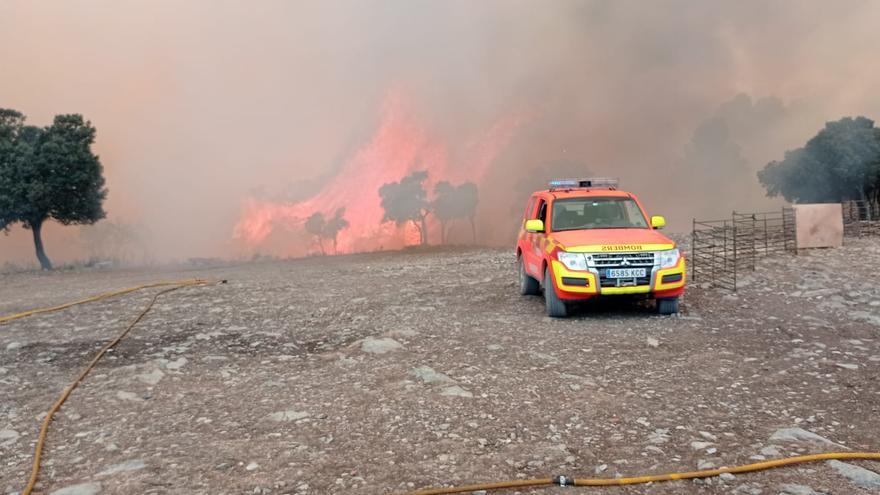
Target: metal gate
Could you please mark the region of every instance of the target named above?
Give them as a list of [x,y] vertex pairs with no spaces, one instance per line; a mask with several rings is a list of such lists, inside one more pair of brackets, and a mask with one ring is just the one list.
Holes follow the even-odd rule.
[[774,253],[787,252],[796,252],[796,244],[794,210],[788,206],[778,211],[770,212],[743,213],[733,212],[730,219],[705,221],[693,220],[691,264],[692,273],[691,280],[697,282],[707,282],[713,286],[735,291],[737,284],[737,273],[755,270],[757,259]]
[[844,227],[844,235],[849,237],[880,236],[880,203],[876,202],[858,201],[849,201],[842,204],[843,219]]

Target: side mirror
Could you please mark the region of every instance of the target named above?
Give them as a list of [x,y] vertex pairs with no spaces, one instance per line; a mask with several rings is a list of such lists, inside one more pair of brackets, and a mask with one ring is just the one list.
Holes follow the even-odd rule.
[[538,219],[533,219],[525,221],[525,231],[533,233],[544,232],[545,230],[544,224],[542,220]]
[[666,221],[664,217],[662,216],[652,216],[651,219],[651,224],[652,228],[657,229],[661,229],[666,226]]

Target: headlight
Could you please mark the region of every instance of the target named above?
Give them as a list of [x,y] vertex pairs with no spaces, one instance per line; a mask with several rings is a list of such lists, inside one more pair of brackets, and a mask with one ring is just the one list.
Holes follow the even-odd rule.
[[569,270],[587,270],[587,261],[585,255],[581,253],[572,253],[560,251],[557,256],[560,262],[562,262]]
[[678,249],[670,249],[672,250],[660,251],[656,253],[656,258],[660,268],[671,268],[676,266],[678,262],[680,257],[680,253]]

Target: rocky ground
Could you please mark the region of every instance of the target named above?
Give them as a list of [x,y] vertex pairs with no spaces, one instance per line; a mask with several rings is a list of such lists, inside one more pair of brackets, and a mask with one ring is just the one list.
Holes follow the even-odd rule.
[[[396,494],[423,487],[557,475],[612,477],[725,466],[806,453],[842,450],[880,451],[880,325],[880,241],[861,239],[841,249],[765,258],[734,295],[692,283],[679,317],[657,317],[646,304],[591,305],[565,321],[544,317],[542,298],[517,296],[510,250],[456,250],[362,255],[159,272],[99,271],[0,275],[0,315],[153,280],[195,276],[229,279],[226,285],[186,288],[166,296],[73,394],[50,429],[39,492],[62,494]],[[102,344],[121,330],[149,300],[149,291],[0,325],[0,493],[17,493],[26,482],[39,423],[46,409]],[[880,492],[880,464],[824,463],[716,479],[616,488],[566,490],[574,493],[863,494]],[[511,493],[554,493],[553,489]]]

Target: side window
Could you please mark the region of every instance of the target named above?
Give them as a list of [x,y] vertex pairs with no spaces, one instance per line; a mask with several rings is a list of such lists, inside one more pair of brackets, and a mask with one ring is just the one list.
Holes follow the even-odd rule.
[[530,198],[527,204],[524,215],[524,219],[527,219],[525,220],[531,219],[534,212],[535,198],[533,197],[531,198]]
[[540,203],[537,218],[541,220],[546,224],[547,202],[541,199]]

